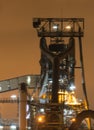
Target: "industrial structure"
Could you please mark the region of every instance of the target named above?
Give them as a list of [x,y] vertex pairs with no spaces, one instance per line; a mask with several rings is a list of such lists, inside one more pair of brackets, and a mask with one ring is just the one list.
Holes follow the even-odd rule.
[[[29,75],[15,78],[0,82],[0,93],[4,93],[9,91],[18,90],[18,97],[15,99],[0,99],[0,103],[17,103],[18,107],[18,115],[17,122],[13,122],[17,126],[16,130],[48,130],[46,129],[53,130],[77,130],[75,129],[83,130],[87,129],[90,130],[91,126],[91,122],[90,118],[94,118],[94,111],[89,110],[89,105],[86,88],[83,58],[82,39],[84,35],[84,18],[33,18],[33,27],[37,30],[37,34],[40,39],[40,46],[41,56],[40,61],[41,70],[40,75]],[[82,88],[83,92],[83,99],[77,96],[76,91],[76,85]],[[1,119],[0,125],[2,126],[6,125]],[[79,81],[76,77],[79,73]],[[9,127],[12,123],[7,123]],[[12,127],[11,130],[15,130]]]
[[[83,58],[82,47],[82,38],[84,35],[84,18],[34,18],[33,21],[33,26],[37,31],[38,37],[40,37],[40,43],[41,57],[40,61],[41,69],[41,78],[40,89],[39,98],[36,103],[37,103],[35,114],[33,120],[32,125],[31,125],[33,130],[44,130],[48,129],[53,130],[58,130],[69,129],[71,130],[78,129],[78,127],[85,128],[89,128],[90,130],[90,118],[89,118],[83,122],[81,121],[83,120],[87,117],[91,117],[94,113],[94,112],[89,110],[89,105],[86,88],[84,70]],[[80,87],[82,87],[83,91],[84,98],[83,100],[77,99],[79,98],[75,96],[76,74],[76,70],[81,71],[80,76],[82,80],[81,81]],[[78,121],[77,122],[76,118],[78,114]],[[79,56],[77,58],[77,52]],[[81,116],[79,116],[80,112]],[[84,115],[83,113],[84,110]]]
[[[27,121],[30,116],[29,117],[30,110],[28,108],[28,103],[30,95],[32,95],[35,90],[36,87],[39,82],[40,78],[40,76],[38,75],[26,75],[18,77],[17,77],[5,80],[0,81],[0,130],[20,130],[29,129],[27,125]],[[38,96],[36,95],[35,95],[36,97]]]

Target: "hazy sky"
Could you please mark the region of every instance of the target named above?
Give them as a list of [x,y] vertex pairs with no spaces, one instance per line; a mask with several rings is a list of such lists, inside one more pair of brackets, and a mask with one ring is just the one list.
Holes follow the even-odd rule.
[[93,59],[94,45],[94,13],[94,0],[46,0],[48,1],[42,0],[0,0],[0,80],[2,80],[11,78],[27,74],[39,74],[40,72],[39,59],[40,59],[39,40],[37,36],[36,30],[32,27],[32,18],[35,17],[80,17],[85,18],[85,34],[83,40],[84,63],[85,67],[85,72],[86,82],[89,99],[91,103],[91,107],[94,108],[93,102],[94,104],[94,98],[93,93],[94,87],[93,79],[94,81],[94,63]]

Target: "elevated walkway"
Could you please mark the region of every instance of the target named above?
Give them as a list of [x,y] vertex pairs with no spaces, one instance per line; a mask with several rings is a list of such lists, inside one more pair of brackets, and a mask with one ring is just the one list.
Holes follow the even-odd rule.
[[27,87],[30,89],[34,89],[39,81],[40,77],[39,75],[26,75],[22,76],[13,78],[0,81],[0,93],[7,92],[5,91],[10,91],[14,90],[19,89],[20,84],[24,82],[25,83],[27,83]]

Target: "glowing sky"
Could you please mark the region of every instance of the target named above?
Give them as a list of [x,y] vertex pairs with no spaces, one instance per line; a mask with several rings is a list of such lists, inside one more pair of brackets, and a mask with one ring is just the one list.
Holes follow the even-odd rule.
[[40,72],[39,60],[40,58],[39,43],[39,39],[37,36],[36,30],[32,27],[32,18],[35,17],[80,17],[85,18],[85,34],[83,40],[84,63],[85,67],[85,73],[87,88],[88,93],[89,97],[89,101],[91,102],[91,107],[94,107],[93,103],[94,95],[93,97],[94,83],[93,84],[94,76],[94,63],[93,59],[94,45],[94,13],[94,0],[46,0],[48,1],[42,0],[0,0],[0,80],[8,79],[11,78],[27,74],[39,74]]

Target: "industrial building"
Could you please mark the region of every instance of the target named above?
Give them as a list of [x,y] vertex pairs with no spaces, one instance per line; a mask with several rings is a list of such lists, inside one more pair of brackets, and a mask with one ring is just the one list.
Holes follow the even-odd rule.
[[[91,125],[90,118],[94,118],[94,111],[89,109],[89,105],[86,88],[84,70],[82,44],[82,38],[84,35],[84,18],[33,18],[33,26],[37,31],[38,37],[40,37],[40,45],[41,57],[39,62],[41,67],[41,71],[40,75],[27,75],[6,80],[0,81],[0,108],[1,110],[0,129],[23,130],[44,130],[48,129],[53,130],[63,130],[86,129],[90,129]],[[78,81],[81,81],[80,86],[82,88],[84,97],[83,99],[77,97],[75,90],[76,90],[76,77],[78,71],[80,71],[79,76],[83,79]],[[6,109],[8,109],[7,111],[6,113]]]

